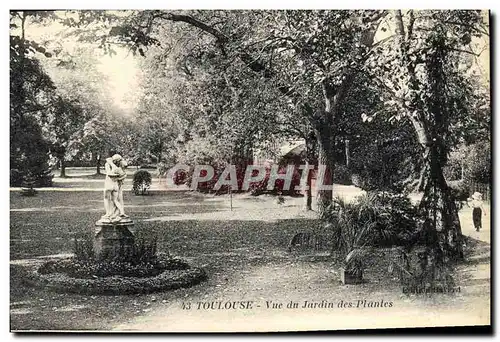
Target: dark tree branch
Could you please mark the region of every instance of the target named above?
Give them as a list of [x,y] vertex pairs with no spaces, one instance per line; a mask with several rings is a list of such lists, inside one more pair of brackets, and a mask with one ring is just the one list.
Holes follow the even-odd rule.
[[[194,18],[188,15],[181,15],[168,12],[158,11],[153,11],[153,17],[176,22],[184,22],[200,29],[212,35],[216,39],[217,43],[223,54],[226,57],[225,45],[230,41],[229,37],[213,27]],[[252,56],[246,51],[240,51],[236,54],[242,62],[246,64],[248,68],[255,72],[260,73],[267,79],[273,78],[274,74],[261,60]],[[300,99],[300,95],[295,92],[291,86],[285,84],[278,80],[277,88],[281,93],[294,99]]]
[[156,12],[152,15],[157,18],[160,18],[175,22],[184,22],[196,27],[212,35],[219,41],[222,43],[226,43],[229,39],[228,37],[216,29],[192,17],[187,15],[183,15],[175,14],[168,12]]
[[449,50],[458,52],[463,53],[469,54],[474,56],[479,57],[481,54],[485,49],[478,53],[473,52],[473,51],[461,49],[453,48],[448,48]]
[[414,12],[413,10],[409,10],[409,20],[406,31],[407,35],[406,37],[406,41],[411,41],[413,33],[413,28],[415,20]]
[[486,31],[488,30],[482,28],[478,28],[477,26],[472,25],[462,22],[451,21],[447,20],[448,21],[443,21],[443,23],[449,24],[466,27],[471,29],[477,32],[485,35],[489,37],[489,31]]

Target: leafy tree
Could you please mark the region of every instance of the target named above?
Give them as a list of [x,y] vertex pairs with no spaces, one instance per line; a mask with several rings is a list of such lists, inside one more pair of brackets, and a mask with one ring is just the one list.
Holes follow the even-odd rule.
[[380,46],[380,54],[371,60],[370,69],[379,73],[380,84],[392,93],[386,103],[398,119],[404,118],[411,122],[421,148],[422,173],[424,194],[421,203],[421,207],[425,213],[424,233],[428,244],[437,255],[440,261],[463,256],[460,223],[454,202],[443,175],[443,169],[451,146],[457,144],[457,135],[451,128],[470,116],[471,100],[475,96],[470,80],[461,68],[459,55],[466,50],[473,36],[483,35],[481,13],[476,11],[408,11],[404,14],[399,10],[393,12],[395,32],[395,40],[385,46]]
[[66,167],[65,160],[72,146],[78,141],[82,127],[85,122],[82,109],[79,103],[64,98],[60,96],[56,96],[51,107],[44,115],[43,135],[45,139],[49,144],[51,153],[57,157],[60,163],[60,177],[66,177],[65,168]]
[[52,13],[47,13],[32,11],[10,11],[10,169],[22,176],[14,178],[15,182],[10,185],[19,185],[25,177],[34,178],[37,186],[50,186],[52,177],[48,165],[48,147],[41,135],[41,130],[37,121],[36,114],[46,109],[49,104],[48,95],[54,88],[53,82],[43,69],[35,54],[51,55],[44,47],[26,38],[26,27],[29,22],[42,20]]
[[463,145],[451,152],[449,157],[447,166],[445,172],[447,176],[446,180],[459,180],[464,181],[468,184],[475,183],[480,183],[487,184],[491,183],[491,153],[490,142],[486,141],[480,141],[470,145]]
[[[204,56],[221,58],[231,62],[231,65],[243,65],[245,69],[254,73],[291,102],[313,131],[318,143],[319,153],[319,162],[327,167],[327,182],[331,184],[334,165],[333,149],[338,115],[357,71],[357,66],[364,62],[372,46],[375,33],[381,19],[387,14],[383,11],[207,11],[190,12],[142,11],[133,13],[109,31],[109,38],[119,43],[131,45],[132,51],[145,54],[144,48],[158,44],[157,28],[166,22],[178,22],[190,25],[194,32],[204,31],[203,39],[204,43],[210,42],[217,50],[216,54],[212,50]],[[328,205],[332,197],[331,191],[319,191],[320,208]]]
[[[226,14],[235,16],[232,21],[228,20],[221,30],[208,29],[193,18],[174,14],[158,14],[169,20],[178,20],[187,22],[212,34],[221,48],[223,54],[234,55],[249,68],[271,83],[280,92],[291,100],[293,104],[299,108],[301,117],[306,118],[314,132],[319,147],[319,163],[327,167],[327,184],[332,184],[332,174],[334,167],[334,143],[338,117],[348,91],[356,72],[354,66],[361,62],[372,43],[378,21],[385,14],[377,12],[323,11],[288,11],[278,12],[241,12],[237,14]],[[330,203],[332,195],[331,191],[318,191],[320,210]],[[236,29],[236,33],[230,35],[225,33]]]
[[118,153],[125,155],[127,155],[123,152],[127,150],[130,132],[127,132],[125,128],[126,126],[121,118],[117,118],[106,113],[102,113],[97,116],[92,118],[85,123],[82,132],[79,142],[81,151],[90,152],[95,163],[96,167],[96,174],[101,174],[101,166],[106,157],[113,154]]
[[[110,91],[107,86],[106,78],[97,68],[98,61],[95,57],[96,51],[91,45],[80,43],[72,51],[67,49],[59,51],[53,58],[43,61],[57,88],[54,97],[53,111],[40,121],[46,124],[45,130],[47,138],[52,142],[52,151],[61,163],[61,176],[65,175],[64,166],[66,159],[82,155],[89,151],[95,161],[99,165],[103,147],[98,145],[88,136],[89,130],[93,127],[94,119],[106,121],[108,116],[115,109],[109,96]],[[101,131],[102,134],[112,134],[112,132]],[[98,174],[100,169],[97,164]],[[64,127],[63,131],[59,127]]]

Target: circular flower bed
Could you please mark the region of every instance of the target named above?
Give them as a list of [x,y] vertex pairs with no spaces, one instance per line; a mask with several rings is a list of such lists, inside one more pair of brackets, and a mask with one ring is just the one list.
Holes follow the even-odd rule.
[[191,267],[186,263],[178,259],[166,258],[160,258],[155,262],[133,264],[120,262],[105,262],[83,263],[71,258],[55,260],[47,262],[29,274],[27,281],[33,285],[59,292],[86,294],[105,294],[114,295],[148,293],[164,291],[196,285],[207,278],[205,271],[200,268]]

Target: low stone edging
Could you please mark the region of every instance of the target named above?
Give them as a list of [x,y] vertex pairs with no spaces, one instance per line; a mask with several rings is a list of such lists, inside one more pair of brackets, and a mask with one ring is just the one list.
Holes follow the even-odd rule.
[[206,273],[203,269],[194,267],[183,270],[166,270],[158,275],[153,277],[146,277],[142,278],[136,277],[111,276],[92,279],[74,278],[63,273],[41,274],[35,269],[28,273],[26,280],[30,285],[51,290],[57,292],[91,295],[113,295],[142,294],[172,290],[188,287],[198,284],[207,279]]

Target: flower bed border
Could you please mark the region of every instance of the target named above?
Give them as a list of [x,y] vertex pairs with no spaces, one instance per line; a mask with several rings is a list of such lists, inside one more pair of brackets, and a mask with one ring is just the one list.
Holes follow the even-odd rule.
[[158,275],[153,277],[131,277],[117,276],[103,277],[91,279],[75,278],[69,276],[63,273],[41,274],[35,269],[28,273],[26,280],[30,285],[46,289],[57,292],[87,295],[116,295],[143,294],[166,291],[189,287],[196,285],[207,279],[207,273],[201,268],[192,267],[184,270],[166,270]]

